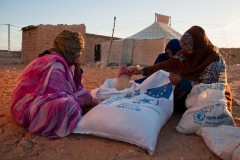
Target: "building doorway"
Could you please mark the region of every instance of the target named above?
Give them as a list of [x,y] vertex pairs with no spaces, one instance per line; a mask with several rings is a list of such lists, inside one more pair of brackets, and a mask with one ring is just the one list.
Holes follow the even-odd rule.
[[94,58],[94,61],[100,61],[101,59],[101,44],[95,44]]

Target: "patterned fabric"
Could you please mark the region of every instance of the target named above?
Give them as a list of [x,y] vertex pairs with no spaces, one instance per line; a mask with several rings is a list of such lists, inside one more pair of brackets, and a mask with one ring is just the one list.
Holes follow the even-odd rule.
[[[47,136],[51,138],[63,137],[69,135],[75,127],[77,122],[80,120],[83,106],[83,98],[91,98],[90,93],[82,87],[81,83],[75,85],[73,75],[71,68],[67,64],[64,58],[60,54],[52,53],[36,59],[26,67],[20,77],[17,85],[13,92],[11,104],[11,113],[14,120],[19,124],[25,127],[27,127],[30,133],[40,135]],[[77,79],[81,80],[82,75],[78,75]]]
[[193,39],[191,35],[192,34],[190,34],[186,32],[186,34],[185,32],[181,38],[180,43],[181,48],[183,48],[185,50],[192,50],[193,48]]
[[69,64],[69,65],[73,65],[74,61],[74,54],[81,51],[82,48],[83,50],[85,43],[85,42],[82,35],[80,33],[67,30],[65,30],[59,34],[55,39],[54,44],[54,48],[58,53],[62,54]]
[[222,57],[218,57],[216,60],[216,61],[213,62],[205,68],[204,72],[200,75],[199,79],[200,79],[202,83],[207,84],[209,84],[219,82],[227,84],[225,83],[227,83],[226,66],[225,62]]

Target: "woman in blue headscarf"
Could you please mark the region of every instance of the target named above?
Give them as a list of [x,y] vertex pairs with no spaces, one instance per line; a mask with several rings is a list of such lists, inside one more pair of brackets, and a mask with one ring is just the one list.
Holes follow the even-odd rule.
[[[180,41],[177,39],[171,39],[168,43],[165,48],[165,53],[163,53],[159,54],[154,63],[155,64],[166,61],[171,58],[172,58],[172,56],[176,55],[177,52],[181,49],[180,45]],[[146,77],[139,79],[135,80],[135,82],[140,84],[148,77]]]
[[170,40],[165,48],[165,53],[163,53],[159,54],[157,58],[154,63],[155,64],[165,61],[171,58],[172,58],[172,56],[176,55],[177,52],[181,49],[180,45],[180,41],[177,39],[173,39],[171,40]]

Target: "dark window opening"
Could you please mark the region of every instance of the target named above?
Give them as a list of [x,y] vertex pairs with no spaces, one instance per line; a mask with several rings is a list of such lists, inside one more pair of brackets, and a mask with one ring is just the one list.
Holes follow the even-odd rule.
[[96,44],[95,46],[94,57],[95,62],[96,61],[100,61],[101,59],[101,44]]

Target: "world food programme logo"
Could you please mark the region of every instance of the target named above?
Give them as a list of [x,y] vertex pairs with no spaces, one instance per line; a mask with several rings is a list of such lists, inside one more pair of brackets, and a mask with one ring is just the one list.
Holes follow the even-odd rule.
[[205,118],[206,117],[204,113],[202,112],[198,112],[193,115],[194,120],[199,121],[203,121]]

